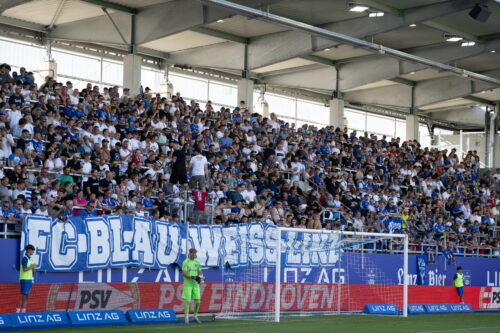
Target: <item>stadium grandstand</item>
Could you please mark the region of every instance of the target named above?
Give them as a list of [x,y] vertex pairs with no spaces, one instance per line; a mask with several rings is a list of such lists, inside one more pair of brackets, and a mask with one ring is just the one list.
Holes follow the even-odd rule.
[[[28,311],[121,310],[170,307],[181,316],[184,308],[173,300],[147,300],[148,295],[180,291],[188,243],[198,249],[210,295],[199,311],[218,314],[223,319],[240,319],[241,313],[262,314],[269,320],[291,313],[361,312],[368,303],[395,304],[406,317],[408,304],[455,303],[456,268],[463,265],[466,301],[473,309],[500,310],[500,1],[388,0],[36,0],[30,1],[0,0],[0,249],[9,258],[0,263],[12,271],[0,278],[0,291],[11,296],[0,302],[0,313],[14,312],[17,299],[18,262],[27,244],[35,245],[34,261],[40,266],[33,289]],[[227,289],[216,305],[216,283],[250,282],[257,286],[275,282],[278,304],[245,308]],[[326,289],[320,305],[303,310],[290,295],[287,288],[304,282],[331,289],[335,305],[325,306]],[[145,235],[151,235],[152,261],[148,262],[148,249],[133,250],[145,241],[137,229],[142,220],[154,222]],[[248,260],[227,250],[232,238],[238,238],[237,247],[248,250]],[[92,243],[91,238],[103,240],[101,232],[107,232],[110,251]],[[97,290],[112,300],[90,305]],[[108,253],[108,261],[91,264],[92,258]],[[472,321],[463,325],[479,332],[488,332]],[[104,221],[109,227],[93,230],[92,221]],[[130,261],[115,259],[130,248]],[[265,255],[286,252],[274,262]],[[275,232],[284,245],[270,242]],[[300,269],[312,271],[300,281]],[[163,247],[161,229],[169,236]],[[291,251],[302,258],[293,264]],[[136,230],[126,246],[128,230]],[[255,260],[259,246],[264,259]],[[329,262],[334,251],[341,260]],[[159,253],[171,253],[164,263]],[[209,243],[219,256],[210,256]],[[315,258],[329,258],[320,266]],[[277,275],[268,281],[268,269]],[[126,294],[115,299],[112,292]]]

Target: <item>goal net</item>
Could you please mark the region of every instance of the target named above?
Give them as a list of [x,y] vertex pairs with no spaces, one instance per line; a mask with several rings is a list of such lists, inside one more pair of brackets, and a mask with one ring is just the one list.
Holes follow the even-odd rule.
[[[407,292],[407,239],[405,235],[329,231],[283,228],[268,228],[265,241],[244,235],[235,234],[239,248],[224,255],[222,269],[223,286],[221,311],[216,318],[223,319],[247,319],[271,321],[279,321],[281,317],[286,316],[321,314],[363,313],[366,304],[393,304],[397,306],[401,315],[406,316]],[[241,253],[248,253],[249,264],[243,267],[239,266]],[[400,254],[382,254],[389,250]]]

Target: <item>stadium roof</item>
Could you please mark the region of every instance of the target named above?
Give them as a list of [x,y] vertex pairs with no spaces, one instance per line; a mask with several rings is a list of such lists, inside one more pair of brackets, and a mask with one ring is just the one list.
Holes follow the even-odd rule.
[[[92,44],[124,50],[135,50],[140,54],[162,59],[168,64],[215,70],[234,76],[246,76],[269,86],[310,92],[327,100],[337,88],[347,101],[355,105],[376,107],[408,113],[412,106],[431,119],[481,128],[485,120],[476,105],[492,105],[500,100],[500,85],[494,81],[500,79],[500,1],[462,0],[443,1],[429,0],[398,1],[394,0],[355,0],[356,4],[368,7],[364,12],[351,12],[352,2],[344,0],[232,0],[236,4],[250,7],[304,24],[346,35],[389,48],[406,52],[404,57],[392,57],[383,50],[376,51],[363,45],[312,33],[306,29],[281,24],[256,14],[215,4],[216,0],[36,0],[32,1],[7,0],[0,2],[0,31],[15,27],[38,33],[47,40]],[[412,57],[418,56],[487,76],[490,80],[472,80],[469,74],[457,75],[450,70],[411,61]],[[467,13],[477,4],[488,5],[492,15],[484,23],[474,19]],[[445,41],[451,37],[462,38],[455,42]],[[475,45],[462,46],[465,41]]]

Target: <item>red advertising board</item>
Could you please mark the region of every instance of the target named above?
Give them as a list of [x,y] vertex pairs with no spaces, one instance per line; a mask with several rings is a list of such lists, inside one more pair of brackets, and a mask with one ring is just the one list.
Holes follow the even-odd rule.
[[[33,286],[27,311],[32,312],[39,311],[116,309],[165,308],[172,308],[177,312],[183,312],[182,297],[182,283],[40,283]],[[217,313],[228,307],[242,311],[268,311],[274,308],[274,283],[232,283],[208,282],[201,285],[202,295],[201,312]],[[338,284],[301,284],[283,283],[281,289],[281,307],[283,311],[337,311],[339,302]],[[402,286],[390,285],[344,285],[340,289],[340,311],[361,311],[366,303],[392,303],[402,307]],[[440,303],[457,303],[458,299],[454,286],[409,286],[409,303],[423,304]],[[490,287],[465,287],[465,301],[474,308],[493,309],[500,309],[500,288]],[[14,313],[19,297],[19,284],[0,284],[0,313]]]

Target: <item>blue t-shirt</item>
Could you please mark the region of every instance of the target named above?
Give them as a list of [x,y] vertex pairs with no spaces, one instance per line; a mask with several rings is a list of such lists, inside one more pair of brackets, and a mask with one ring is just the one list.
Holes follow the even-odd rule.
[[42,141],[35,140],[31,140],[31,142],[35,151],[38,155],[42,155],[45,149],[45,143]]
[[95,217],[97,216],[97,212],[94,210],[93,210],[90,212],[89,212],[85,209],[81,211],[80,211],[78,215],[80,217]]
[[109,117],[109,112],[106,110],[102,109],[98,109],[97,113],[99,118],[104,118],[102,119],[107,120]]
[[144,208],[151,208],[153,205],[153,201],[154,200],[150,199],[144,197],[141,202]]
[[27,255],[23,256],[23,257],[21,261],[21,267],[24,268],[28,268],[28,264],[30,257]]
[[220,139],[220,145],[227,146],[231,146],[232,144],[232,139],[228,137],[224,137]]
[[397,207],[395,206],[386,205],[385,210],[384,208],[384,212],[389,213],[396,213],[397,211]]
[[109,207],[113,207],[117,205],[117,203],[115,199],[113,198],[105,198],[107,197],[103,198],[103,202],[102,200],[103,205],[105,205]]
[[191,134],[193,139],[194,139],[199,135],[198,130],[199,132],[199,126],[196,124],[190,124],[189,128],[192,132],[196,131],[198,133],[193,133]]
[[9,156],[9,160],[14,162],[16,165],[19,164],[24,160],[23,156],[19,156],[14,154],[12,154]]

